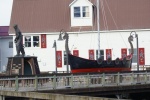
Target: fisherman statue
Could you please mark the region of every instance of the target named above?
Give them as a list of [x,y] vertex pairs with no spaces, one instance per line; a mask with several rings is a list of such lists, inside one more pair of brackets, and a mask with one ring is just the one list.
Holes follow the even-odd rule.
[[16,48],[17,54],[16,56],[20,56],[20,52],[21,52],[23,57],[25,54],[23,43],[23,39],[22,34],[19,28],[18,29],[18,25],[14,25],[15,34],[16,36],[14,40],[15,44],[16,44]]

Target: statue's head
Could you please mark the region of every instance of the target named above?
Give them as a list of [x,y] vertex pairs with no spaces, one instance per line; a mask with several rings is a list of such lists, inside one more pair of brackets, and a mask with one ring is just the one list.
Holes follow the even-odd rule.
[[14,26],[14,29],[17,29],[18,25],[16,24],[14,24],[13,28]]

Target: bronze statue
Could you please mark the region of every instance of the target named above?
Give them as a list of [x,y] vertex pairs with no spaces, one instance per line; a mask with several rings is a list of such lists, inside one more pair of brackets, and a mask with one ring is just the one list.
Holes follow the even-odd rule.
[[22,34],[19,28],[18,29],[18,25],[14,25],[15,32],[16,36],[14,40],[15,44],[16,44],[16,48],[17,54],[16,56],[20,56],[20,51],[24,57],[25,53],[23,43]]

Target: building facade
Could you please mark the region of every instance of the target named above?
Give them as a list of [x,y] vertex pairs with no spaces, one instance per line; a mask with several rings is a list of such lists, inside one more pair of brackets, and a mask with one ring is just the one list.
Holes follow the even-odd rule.
[[[99,1],[99,15],[100,20],[97,19],[98,9],[97,0],[35,0],[14,0],[13,3],[12,12],[9,31],[9,35],[12,35],[14,39],[14,32],[13,25],[17,23],[22,33],[24,38],[23,42],[25,46],[25,51],[26,55],[33,55],[38,57],[38,61],[39,65],[41,71],[55,71],[55,67],[57,66],[58,71],[66,71],[66,63],[65,46],[65,41],[57,41],[61,30],[64,29],[69,35],[69,46],[70,52],[78,56],[85,58],[90,59],[90,55],[92,54],[95,60],[97,58],[98,42],[98,35],[97,26],[100,22],[100,46],[101,54],[106,60],[107,51],[109,51],[111,55],[112,59],[116,59],[117,57],[121,58],[125,54],[129,54],[130,50],[130,46],[128,42],[128,36],[133,35],[135,37],[133,42],[135,50],[135,53],[133,59],[133,65],[136,65],[137,61],[137,54],[136,52],[137,48],[137,44],[135,34],[138,34],[138,46],[141,51],[142,49],[141,59],[143,59],[139,61],[141,65],[150,65],[149,57],[150,57],[148,44],[150,43],[149,35],[150,29],[150,16],[149,12],[150,8],[150,0],[139,0],[135,2],[135,0],[112,0],[114,1],[107,0]],[[59,67],[57,62],[56,64],[57,53],[59,52],[61,53]],[[54,39],[56,40],[57,48],[55,56],[55,48],[53,48]],[[15,46],[13,49],[13,55],[17,54],[16,53]],[[130,33],[134,30],[133,34]]]
[[10,26],[0,26],[0,72],[2,72],[6,70],[7,62],[8,61],[7,57],[13,56],[13,39],[12,41],[13,37],[11,35],[10,37],[8,33],[9,27]]

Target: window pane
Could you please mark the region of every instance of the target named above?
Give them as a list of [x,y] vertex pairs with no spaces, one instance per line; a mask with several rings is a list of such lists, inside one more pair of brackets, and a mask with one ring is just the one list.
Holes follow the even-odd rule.
[[13,48],[13,42],[9,42],[9,48]]
[[24,38],[25,42],[25,47],[31,47],[31,36],[25,36],[25,40]]
[[33,36],[33,46],[35,47],[39,47],[39,36]]
[[89,17],[89,13],[87,12],[83,12],[83,17]]
[[88,6],[84,6],[82,9],[83,15],[83,17],[89,17],[89,7]]
[[25,47],[31,47],[31,42],[25,42]]
[[80,17],[81,16],[80,13],[80,7],[74,7],[74,17]]
[[[104,50],[100,50],[100,54],[102,59],[104,60]],[[98,50],[96,50],[96,59],[98,59]]]

